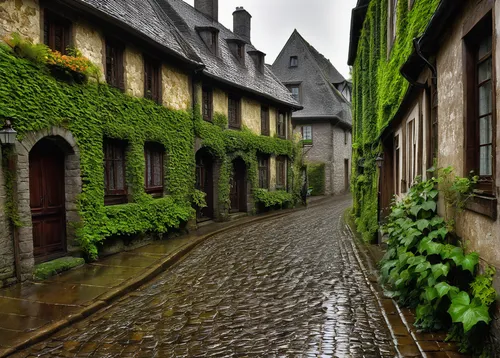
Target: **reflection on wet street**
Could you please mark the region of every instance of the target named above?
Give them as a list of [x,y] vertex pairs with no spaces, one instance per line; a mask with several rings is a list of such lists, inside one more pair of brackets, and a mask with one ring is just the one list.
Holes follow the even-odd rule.
[[390,335],[380,310],[356,260],[352,245],[340,218],[343,212],[351,203],[343,198],[285,216],[217,235],[197,248],[181,262],[152,282],[103,311],[69,328],[64,329],[49,339],[16,356],[73,357],[228,357],[256,356],[275,357],[394,357],[394,351]]

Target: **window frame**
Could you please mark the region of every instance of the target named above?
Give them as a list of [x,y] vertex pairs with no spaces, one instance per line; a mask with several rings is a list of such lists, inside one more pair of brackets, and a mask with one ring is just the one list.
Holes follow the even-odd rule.
[[[301,126],[301,130],[302,142],[303,146],[312,146],[313,144],[313,126],[311,125],[303,125]],[[310,128],[310,138],[305,138],[304,131],[305,133],[304,128],[307,128],[305,127]]]
[[270,108],[267,106],[261,106],[261,135],[268,136],[270,136]]
[[[159,143],[153,142],[146,142],[144,146],[145,169],[144,188],[145,192],[155,197],[162,197],[164,192],[165,182],[164,170],[165,162],[165,150],[164,146]],[[155,154],[160,156],[160,179],[161,185],[150,185],[148,182],[148,170],[150,165],[151,167],[151,177],[154,178],[155,174],[155,169],[154,165],[151,165],[153,159],[152,155],[156,155]]]
[[[125,89],[125,78],[124,74],[125,70],[124,65],[124,57],[125,45],[120,41],[106,36],[105,41],[105,62],[104,60],[105,68],[105,75],[107,84],[111,86],[119,89],[123,92]],[[111,65],[111,74],[109,73],[110,69]]]
[[[213,90],[212,88],[207,86],[203,86],[202,89],[202,115],[204,120],[210,122],[214,121],[213,120]],[[207,114],[205,110],[205,108],[208,112]]]
[[[464,37],[464,93],[465,133],[464,137],[465,141],[465,172],[468,173],[472,172],[480,178],[475,190],[478,194],[490,197],[495,197],[496,146],[496,95],[495,86],[496,80],[495,65],[495,44],[493,34],[493,17],[491,9],[482,17],[477,22]],[[491,112],[484,114],[480,114],[480,107],[479,88],[485,85],[487,82],[491,82]],[[491,146],[491,175],[480,175],[480,147],[486,145]],[[480,120],[489,116],[491,117],[491,143],[480,145]],[[490,78],[478,84],[478,66],[491,59]],[[491,40],[491,49],[481,59],[477,58],[481,40],[489,37]]]
[[[300,103],[301,99],[301,90],[300,85],[296,84],[290,84],[286,86],[290,92],[292,97],[293,98],[298,102]],[[296,96],[293,91],[295,88],[297,91]]]
[[[228,98],[228,124],[229,128],[234,129],[241,129],[241,98],[234,95],[229,95]],[[234,109],[232,109],[232,108],[234,104]],[[234,113],[234,118],[233,116]]]
[[[276,112],[276,133],[278,137],[282,139],[286,139],[287,137],[287,115],[286,111],[280,110],[278,109]],[[283,128],[280,127],[280,114],[283,114]]]
[[298,56],[290,56],[289,63],[289,67],[298,67]]
[[[72,22],[68,19],[44,7],[43,14],[43,43],[49,47],[53,51],[57,51],[66,56],[68,47],[72,47]],[[55,32],[57,27],[61,27],[62,34],[63,38],[62,37],[61,44],[62,48],[58,49],[55,44],[56,40],[55,38],[56,36]]]
[[[126,155],[128,143],[126,141],[109,138],[105,138],[103,142],[104,162],[103,164],[104,168],[104,189],[105,193],[104,202],[105,205],[113,205],[128,203],[128,191],[126,177]],[[110,179],[110,171],[113,171],[114,185],[116,188],[117,184],[117,179],[120,174],[123,178],[123,189],[110,189],[109,187]],[[114,163],[122,161],[122,170],[119,171]],[[116,158],[116,153],[121,153],[121,158]],[[109,155],[112,149],[112,153],[111,158]],[[110,163],[113,163],[112,167],[110,167]]]
[[[160,61],[151,57],[145,55],[143,56],[144,62],[144,97],[153,101],[158,104],[162,105],[162,67]],[[151,83],[149,83],[149,74],[151,71]]]
[[[264,189],[269,189],[270,187],[270,156],[268,155],[260,154],[257,159],[258,161],[258,172],[259,188]],[[263,183],[263,180],[265,180],[265,183]]]
[[397,30],[397,21],[398,19],[397,12],[399,0],[388,0],[388,13],[387,22],[388,20],[387,27],[387,56],[389,57],[390,52],[396,40]]
[[277,156],[276,159],[276,188],[278,189],[282,189],[286,188],[286,157],[282,156]]

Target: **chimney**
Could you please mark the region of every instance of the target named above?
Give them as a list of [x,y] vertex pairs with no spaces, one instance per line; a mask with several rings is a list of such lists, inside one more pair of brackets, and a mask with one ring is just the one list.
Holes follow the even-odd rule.
[[218,0],[195,0],[194,5],[195,9],[201,12],[207,16],[214,21],[218,22]]
[[249,43],[251,43],[250,37],[251,31],[251,15],[242,7],[236,7],[236,9],[233,13],[233,32],[242,38]]

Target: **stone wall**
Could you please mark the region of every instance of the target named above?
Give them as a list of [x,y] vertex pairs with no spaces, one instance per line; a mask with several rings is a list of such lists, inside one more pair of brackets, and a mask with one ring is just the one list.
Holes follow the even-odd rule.
[[96,29],[86,22],[78,22],[73,24],[74,46],[81,51],[82,55],[88,58],[93,63],[98,66],[101,71],[101,80],[105,81],[104,70],[104,55],[105,43],[103,34],[97,29]]
[[17,31],[22,36],[31,40],[35,43],[39,43],[41,40],[40,30],[41,32],[40,17],[40,9],[38,0],[2,0],[0,3],[0,38]]
[[349,160],[349,179],[350,177],[352,142],[351,132],[348,133],[347,144],[345,144],[344,129],[338,126],[332,125],[330,121],[326,122],[321,122],[317,121],[311,122],[307,122],[301,120],[295,123],[294,133],[300,134],[302,125],[312,125],[312,135],[313,145],[307,145],[303,147],[304,159],[307,162],[318,162],[325,163],[325,195],[337,195],[345,192],[345,178],[344,159]]
[[223,114],[227,117],[228,111],[228,94],[223,91],[217,88],[213,88],[213,109],[214,113],[218,113]]
[[246,98],[243,98],[241,102],[242,108],[241,107],[242,119],[242,125],[246,127],[256,134],[260,135],[261,131],[261,104],[257,101]]
[[[15,266],[13,242],[12,235],[4,208],[6,203],[5,180],[1,161],[0,163],[0,288],[4,286],[15,282]],[[0,159],[2,156],[2,149],[0,145]]]
[[125,72],[124,76],[125,80],[125,85],[126,93],[133,96],[139,97],[143,97],[144,93],[144,64],[143,57],[141,51],[135,48],[131,47],[126,47],[124,56],[125,60]]
[[189,110],[191,107],[192,97],[192,93],[190,76],[175,68],[169,65],[165,64],[162,66],[163,104],[169,108],[179,110]]

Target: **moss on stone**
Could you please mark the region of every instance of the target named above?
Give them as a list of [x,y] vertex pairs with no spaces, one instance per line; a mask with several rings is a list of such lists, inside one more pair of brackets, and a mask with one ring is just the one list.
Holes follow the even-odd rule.
[[81,265],[85,264],[85,260],[83,258],[69,257],[65,257],[54,260],[37,265],[36,266],[32,277],[36,280],[44,280],[48,278]]

